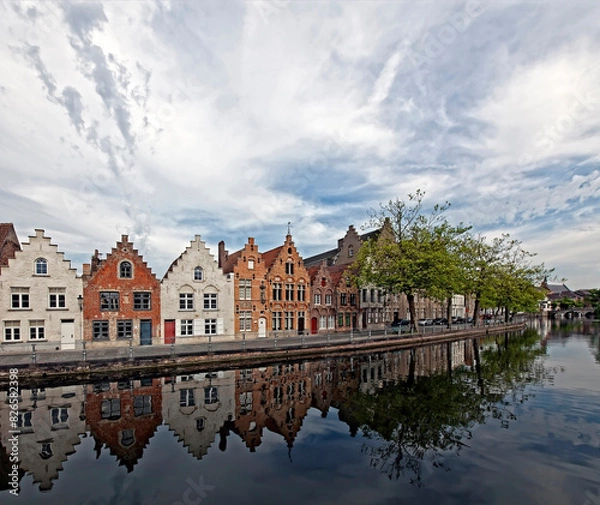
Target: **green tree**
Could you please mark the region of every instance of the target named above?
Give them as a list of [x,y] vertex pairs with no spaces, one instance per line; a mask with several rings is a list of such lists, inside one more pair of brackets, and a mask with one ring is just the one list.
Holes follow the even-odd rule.
[[416,323],[415,294],[443,299],[455,293],[460,281],[459,263],[455,245],[458,238],[467,232],[469,228],[463,225],[451,226],[444,215],[450,203],[434,206],[430,213],[425,214],[423,206],[424,192],[418,190],[413,194],[409,194],[407,201],[397,199],[380,206],[380,210],[372,212],[369,225],[380,229],[380,233],[362,246],[353,265],[353,273],[356,283],[360,286],[373,285],[382,288],[388,293],[397,294],[403,293],[407,296],[413,329],[418,329]]

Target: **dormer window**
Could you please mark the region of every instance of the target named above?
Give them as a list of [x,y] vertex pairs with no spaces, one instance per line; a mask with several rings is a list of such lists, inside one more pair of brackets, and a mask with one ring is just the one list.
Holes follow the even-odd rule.
[[35,275],[47,275],[48,273],[48,267],[47,260],[43,258],[39,258],[35,260]]
[[202,267],[198,266],[197,265],[194,269],[194,281],[203,281],[204,277],[203,276],[203,271]]
[[119,268],[119,277],[122,278],[132,278],[132,264],[128,261],[124,261],[120,263]]

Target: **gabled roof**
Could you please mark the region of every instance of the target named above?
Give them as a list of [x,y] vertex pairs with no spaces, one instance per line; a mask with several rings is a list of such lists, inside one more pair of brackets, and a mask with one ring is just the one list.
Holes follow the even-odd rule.
[[283,248],[283,246],[280,246],[263,253],[262,254],[263,261],[267,269],[269,269],[273,264],[275,260]]
[[14,258],[16,252],[21,250],[20,244],[16,233],[12,223],[0,223],[0,266],[4,266],[8,265],[8,260]]
[[339,252],[339,247],[310,257],[303,260],[306,267],[307,266],[320,265],[324,259],[326,262],[326,264],[332,264],[334,259]]
[[238,260],[241,256],[244,249],[235,252],[227,255],[226,259],[223,263],[221,267],[224,273],[229,273],[233,272],[233,270]]

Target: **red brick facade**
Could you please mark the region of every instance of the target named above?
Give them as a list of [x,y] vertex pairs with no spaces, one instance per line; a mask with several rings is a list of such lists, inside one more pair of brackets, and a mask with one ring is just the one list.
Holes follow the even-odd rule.
[[133,345],[160,343],[160,322],[161,318],[160,287],[159,281],[130,241],[125,234],[105,259],[101,259],[97,250],[92,258],[91,265],[83,265],[83,275],[84,285],[83,292],[84,340],[100,345],[104,343],[111,345],[119,344],[128,345],[131,337]]

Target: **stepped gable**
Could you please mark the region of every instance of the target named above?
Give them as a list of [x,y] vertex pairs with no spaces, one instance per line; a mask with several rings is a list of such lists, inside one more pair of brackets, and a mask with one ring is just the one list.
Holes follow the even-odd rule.
[[71,261],[65,258],[65,253],[58,250],[58,245],[52,243],[50,237],[45,236],[45,229],[35,229],[36,234],[28,236],[29,242],[26,242],[22,245],[30,245],[31,239],[40,239],[46,242],[49,248],[51,248],[56,255],[60,256],[62,261],[68,264],[68,269],[76,272],[78,270],[73,267]]
[[13,223],[0,223],[0,267],[8,265],[8,260],[14,258],[16,252],[21,250],[21,248]]
[[263,262],[265,263],[267,270],[271,267],[282,250],[284,246],[280,246],[265,252],[263,254],[262,252],[262,256]]
[[206,245],[205,241],[202,240],[200,235],[196,234],[194,238],[181,254],[171,263],[163,277],[163,280],[168,278],[169,273],[172,273],[183,257],[194,249],[194,244],[198,244],[198,250],[201,246],[208,252],[210,257],[212,261],[215,261],[215,256],[211,253],[209,248]]

